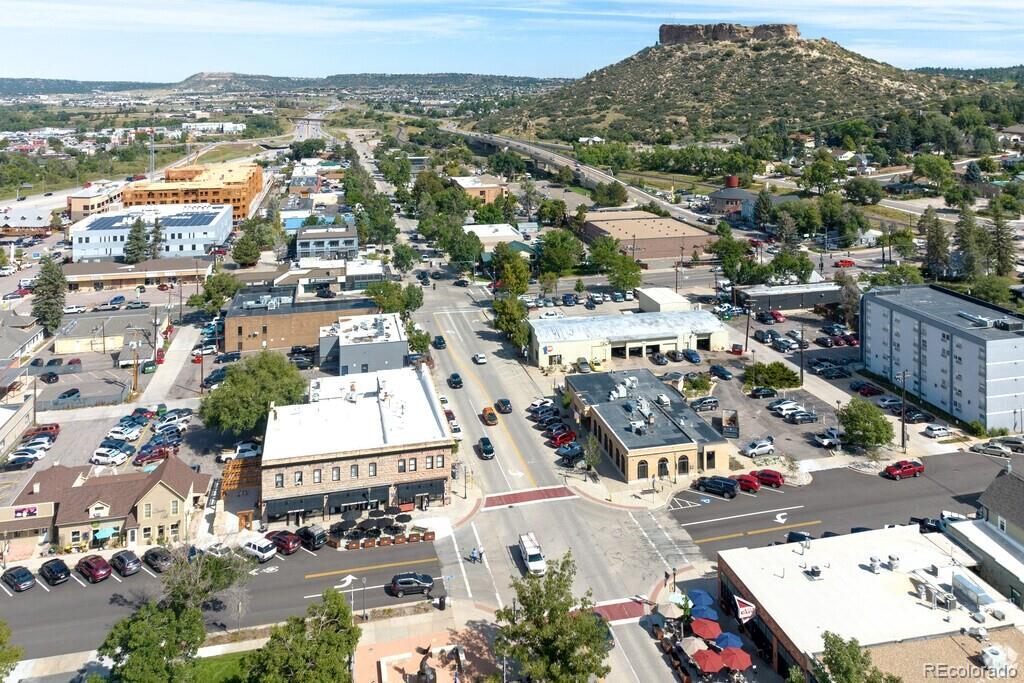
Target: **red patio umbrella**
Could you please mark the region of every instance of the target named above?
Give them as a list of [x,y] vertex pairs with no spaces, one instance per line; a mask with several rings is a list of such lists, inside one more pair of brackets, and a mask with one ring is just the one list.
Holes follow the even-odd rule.
[[717,653],[711,650],[702,650],[694,654],[692,658],[698,667],[705,673],[715,673],[719,671],[725,666],[721,656]]
[[714,639],[721,634],[721,628],[718,623],[705,619],[697,619],[692,622],[691,627],[692,633],[697,636],[706,639]]
[[752,665],[752,661],[750,655],[744,651],[738,648],[725,648],[721,653],[721,658],[725,667],[733,671],[744,671]]

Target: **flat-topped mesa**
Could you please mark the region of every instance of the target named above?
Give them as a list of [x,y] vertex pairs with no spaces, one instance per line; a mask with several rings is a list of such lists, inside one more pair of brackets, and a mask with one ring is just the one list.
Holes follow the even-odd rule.
[[767,24],[754,26],[726,23],[713,24],[675,25],[670,24],[660,25],[659,40],[660,45],[689,44],[704,42],[735,42],[749,40],[800,39],[799,27],[794,24]]

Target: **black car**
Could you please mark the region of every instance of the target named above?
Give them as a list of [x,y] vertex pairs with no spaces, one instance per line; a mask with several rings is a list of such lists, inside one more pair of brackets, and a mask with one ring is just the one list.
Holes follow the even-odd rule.
[[170,568],[173,560],[171,555],[165,548],[159,547],[154,547],[147,550],[143,556],[143,561],[155,571],[161,573]]
[[406,594],[419,593],[428,593],[433,589],[434,581],[430,575],[412,572],[406,572],[394,576],[391,581],[389,587],[392,594],[396,597],[401,598]]
[[563,421],[561,415],[556,413],[545,417],[536,422],[541,425],[546,429]]
[[820,376],[826,379],[833,380],[851,377],[851,373],[843,368],[834,367],[832,368],[827,368],[820,373]]
[[503,398],[499,399],[495,402],[495,407],[498,413],[503,414],[508,414],[512,413],[512,406],[510,400]]
[[709,477],[700,477],[693,483],[693,487],[702,492],[708,492],[717,494],[730,499],[735,497],[739,490],[739,484],[735,480],[720,476],[711,476]]
[[463,388],[463,380],[458,373],[452,373],[449,377],[447,381],[450,388],[455,389],[459,389]]
[[58,396],[58,400],[67,401],[76,399],[80,397],[80,390],[77,388],[73,388],[63,392]]
[[35,585],[35,578],[29,570],[22,566],[16,566],[8,569],[2,574],[2,579],[10,588],[16,592],[21,592],[29,589]]
[[305,345],[296,345],[291,347],[290,355],[311,355],[315,353],[317,349],[311,346]]
[[66,582],[70,577],[71,571],[63,560],[56,558],[43,563],[38,572],[41,577],[51,586]]
[[36,458],[25,456],[20,456],[9,459],[2,466],[2,471],[13,471],[24,470],[32,468],[36,462]]
[[786,543],[798,543],[815,539],[812,535],[806,532],[798,531],[789,531],[786,536]]
[[303,546],[309,550],[313,551],[317,550],[325,545],[327,541],[327,535],[322,527],[315,525],[300,527],[295,533],[299,538]]
[[233,362],[241,360],[241,352],[229,352],[222,354],[218,355],[214,360],[214,364],[221,364]]
[[41,381],[48,384],[58,383],[59,379],[59,375],[53,372],[49,372],[39,375],[40,382]]
[[756,315],[756,320],[761,323],[767,325],[772,325],[776,324],[776,319],[767,311],[759,311]]
[[772,398],[778,396],[778,392],[774,388],[768,387],[755,387],[750,393],[750,397],[755,399]]
[[435,348],[440,350],[446,348],[446,342],[443,336],[437,335],[434,339],[433,344]]
[[325,287],[317,290],[315,296],[319,298],[323,298],[328,299],[337,297],[337,292],[329,288]]
[[468,279],[458,279],[453,282],[453,285],[460,287],[469,287],[470,283]]
[[111,557],[110,562],[111,566],[122,576],[129,576],[139,572],[142,568],[142,564],[137,555],[133,552],[129,550],[123,550],[116,553]]
[[820,336],[815,339],[815,343],[823,347],[827,348],[831,348],[835,345],[833,341],[830,337],[824,336]]
[[703,411],[718,410],[719,406],[719,402],[717,398],[708,396],[708,397],[696,398],[689,403],[690,407],[695,411],[699,412]]
[[708,373],[722,380],[733,380],[733,374],[721,365],[711,365]]
[[47,367],[55,367],[63,365],[63,359],[59,358],[51,358],[46,364]]
[[44,367],[45,363],[44,359],[40,358],[35,358],[30,362],[30,366],[37,367]]
[[933,415],[917,410],[907,412],[905,419],[908,424],[929,423],[933,422],[935,418]]
[[652,362],[657,365],[662,366],[669,364],[669,360],[664,354],[660,353],[654,353],[651,357]]
[[909,523],[918,525],[920,533],[934,533],[942,531],[942,524],[940,520],[932,518],[927,518],[910,517]]
[[313,361],[309,356],[301,355],[292,355],[289,360],[298,370],[310,370],[313,366]]
[[203,380],[201,384],[203,388],[209,389],[215,385],[222,383],[226,377],[227,373],[227,369],[221,368],[208,374]]
[[771,343],[773,336],[769,335],[767,330],[761,329],[757,329],[754,333],[754,339],[759,342],[764,343]]
[[479,444],[479,449],[481,458],[486,459],[490,459],[494,458],[495,453],[493,445],[488,437],[481,437]]

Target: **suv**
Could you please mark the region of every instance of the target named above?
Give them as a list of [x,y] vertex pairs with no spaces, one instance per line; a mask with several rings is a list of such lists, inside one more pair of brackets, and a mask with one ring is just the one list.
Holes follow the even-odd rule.
[[720,476],[711,476],[709,477],[700,477],[695,481],[693,485],[698,491],[715,493],[729,499],[734,498],[737,494],[739,489],[739,485],[737,481]]
[[317,525],[301,526],[294,534],[299,538],[303,546],[310,550],[317,550],[327,543],[327,535],[323,528]]
[[405,572],[394,576],[391,581],[389,587],[392,594],[396,597],[400,598],[407,594],[418,593],[428,593],[433,589],[434,581],[430,575],[412,572]]
[[170,568],[173,560],[171,554],[164,548],[158,546],[148,549],[143,556],[143,561],[153,569],[159,573],[163,572]]
[[524,564],[529,573],[538,576],[545,576],[547,568],[546,560],[542,552],[541,546],[537,541],[535,536],[532,532],[519,536],[518,543],[519,551]]
[[271,531],[265,535],[266,539],[271,541],[282,555],[290,555],[298,551],[302,544],[300,538],[295,534],[286,530]]
[[139,572],[142,568],[142,564],[136,554],[129,550],[123,550],[114,554],[111,558],[110,563],[115,570],[122,576],[129,576]]
[[551,443],[554,447],[559,447],[572,442],[576,440],[576,434],[574,431],[570,430],[555,436],[550,439]]
[[718,410],[719,406],[719,402],[717,398],[709,396],[695,399],[690,402],[690,407],[697,412]]
[[91,583],[97,583],[106,579],[111,573],[111,567],[105,559],[98,555],[90,555],[83,558],[77,563],[76,570],[80,573]]
[[783,474],[777,471],[769,469],[759,470],[751,471],[750,475],[756,478],[762,486],[767,486],[773,488],[779,488],[786,482]]
[[240,549],[243,553],[247,554],[253,557],[261,563],[265,563],[274,557],[277,553],[277,548],[274,543],[264,538],[265,539],[250,540],[243,543]]
[[772,455],[775,450],[773,437],[770,436],[765,438],[754,440],[741,449],[741,454],[750,457],[765,455]]
[[58,558],[47,561],[43,564],[38,571],[39,575],[45,579],[49,585],[53,586],[67,581],[70,577],[71,572],[63,560]]

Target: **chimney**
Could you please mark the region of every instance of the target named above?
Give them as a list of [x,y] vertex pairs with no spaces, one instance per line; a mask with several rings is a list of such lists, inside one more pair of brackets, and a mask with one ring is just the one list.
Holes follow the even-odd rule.
[[32,495],[38,495],[40,492],[40,483],[38,482],[34,482],[32,488]]

